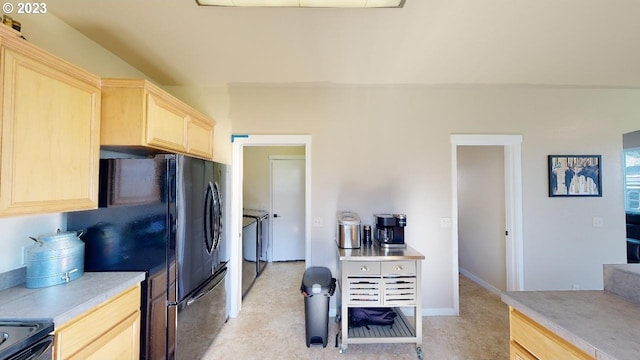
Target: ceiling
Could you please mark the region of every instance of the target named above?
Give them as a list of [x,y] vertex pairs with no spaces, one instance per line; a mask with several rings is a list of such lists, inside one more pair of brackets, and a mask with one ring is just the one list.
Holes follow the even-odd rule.
[[151,77],[161,85],[222,86],[241,83],[262,84],[534,84],[575,86],[640,87],[640,0],[484,0],[407,0],[403,8],[387,9],[263,8],[199,7],[194,0],[56,0],[46,3],[49,11],[76,29]]

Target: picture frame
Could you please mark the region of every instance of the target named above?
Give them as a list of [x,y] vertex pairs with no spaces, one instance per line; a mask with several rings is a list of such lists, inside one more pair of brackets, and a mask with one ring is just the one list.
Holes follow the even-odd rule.
[[601,155],[548,155],[549,196],[550,197],[602,197]]

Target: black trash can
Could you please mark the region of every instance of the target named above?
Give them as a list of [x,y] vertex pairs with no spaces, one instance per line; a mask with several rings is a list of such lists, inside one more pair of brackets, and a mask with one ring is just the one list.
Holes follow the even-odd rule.
[[305,311],[306,344],[308,348],[312,344],[321,344],[326,347],[328,340],[329,299],[335,292],[336,280],[332,275],[329,269],[325,267],[308,267],[304,273],[300,290],[304,296]]

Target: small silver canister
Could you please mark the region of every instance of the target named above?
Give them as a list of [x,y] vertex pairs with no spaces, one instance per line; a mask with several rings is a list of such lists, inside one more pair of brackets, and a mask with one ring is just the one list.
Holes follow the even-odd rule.
[[360,248],[361,244],[360,233],[360,218],[355,212],[337,212],[337,220],[336,241],[339,248],[347,249]]
[[85,245],[83,241],[79,239],[79,235],[76,231],[60,232],[59,229],[57,233],[41,235],[38,239],[30,238],[36,242],[27,252],[27,261],[26,288],[38,288],[51,286],[66,283],[81,277],[84,273],[84,261]]

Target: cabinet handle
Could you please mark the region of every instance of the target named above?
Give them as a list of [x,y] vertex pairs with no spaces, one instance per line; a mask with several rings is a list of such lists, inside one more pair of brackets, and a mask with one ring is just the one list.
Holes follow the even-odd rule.
[[369,269],[365,266],[363,266],[359,269],[363,272],[367,272],[368,270]]
[[396,271],[400,271],[404,269],[403,268],[401,265],[397,265],[395,268]]

